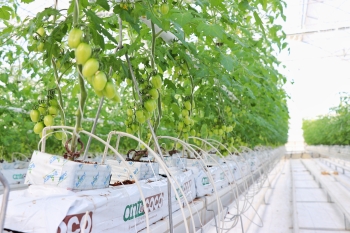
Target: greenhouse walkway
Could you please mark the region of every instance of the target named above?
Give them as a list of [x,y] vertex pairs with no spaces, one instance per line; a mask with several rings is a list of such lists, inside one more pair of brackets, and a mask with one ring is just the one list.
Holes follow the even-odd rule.
[[[350,222],[346,219],[350,219],[350,166],[344,162],[324,158],[294,159],[285,159],[280,162],[281,169],[269,186],[267,192],[259,195],[264,195],[263,200],[253,213],[244,214],[242,217],[244,228],[239,224],[231,230],[225,230],[224,232],[236,233],[236,232],[259,233],[325,233],[338,232],[336,233],[350,232]],[[258,194],[255,198],[259,199]]]

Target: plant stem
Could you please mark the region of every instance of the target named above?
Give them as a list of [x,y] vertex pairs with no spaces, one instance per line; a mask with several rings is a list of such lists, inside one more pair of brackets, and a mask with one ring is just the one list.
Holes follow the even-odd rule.
[[65,125],[65,115],[63,109],[63,104],[62,93],[59,85],[60,81],[60,78],[58,74],[56,64],[54,58],[52,58],[51,61],[53,66],[54,72],[54,74],[56,82],[58,93],[59,104],[59,108],[61,115],[62,119],[61,120],[61,125]]
[[81,76],[82,66],[80,65],[78,65],[78,77],[80,88],[80,92],[79,107],[76,118],[76,123],[72,138],[71,151],[75,152],[76,150],[78,135],[77,133],[82,129],[82,121],[84,110],[85,105],[87,97],[87,94],[85,86],[83,77]]
[[155,70],[155,43],[156,37],[154,24],[151,20],[151,24],[152,38],[151,53],[151,65],[153,70]]

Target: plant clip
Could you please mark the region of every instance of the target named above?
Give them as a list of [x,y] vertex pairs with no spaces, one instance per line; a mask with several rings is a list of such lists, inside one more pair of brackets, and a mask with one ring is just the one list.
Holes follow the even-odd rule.
[[63,156],[65,159],[70,158],[74,161],[75,158],[81,156],[79,155],[83,152],[84,148],[84,145],[82,141],[81,141],[79,137],[78,140],[77,140],[81,147],[80,151],[78,151],[74,152],[70,150],[68,145],[69,143],[72,139],[73,138],[71,138],[66,141],[65,146],[66,151]]

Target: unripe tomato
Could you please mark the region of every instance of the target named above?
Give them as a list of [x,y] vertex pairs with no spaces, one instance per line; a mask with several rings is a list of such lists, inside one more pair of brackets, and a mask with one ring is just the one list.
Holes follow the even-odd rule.
[[190,132],[191,137],[192,136],[196,136],[196,132],[193,128]]
[[36,32],[42,37],[45,35],[45,29],[43,27],[39,27],[41,28],[38,28]]
[[57,107],[55,106],[50,106],[48,109],[49,114],[52,115],[57,115],[58,111]]
[[183,122],[179,122],[178,125],[178,129],[180,132],[183,128],[184,124]]
[[94,89],[98,91],[102,91],[104,88],[107,82],[107,78],[104,72],[97,72],[93,78],[92,81],[92,85]]
[[68,38],[68,46],[71,48],[77,48],[81,41],[83,33],[83,31],[77,28],[73,28],[69,33]]
[[98,71],[99,67],[99,63],[95,58],[91,58],[87,60],[83,66],[82,73],[84,77],[90,77],[92,76]]
[[184,139],[187,140],[189,136],[188,133],[184,133],[183,136]]
[[150,99],[148,100],[144,103],[144,105],[145,109],[149,112],[153,112],[156,108],[156,104],[155,100]]
[[169,5],[165,3],[163,3],[160,7],[160,11],[163,15],[168,14],[169,10]]
[[184,120],[185,125],[190,125],[191,123],[191,119],[188,117],[187,116]]
[[182,116],[184,117],[189,116],[189,111],[185,109],[183,109],[182,112]]
[[159,95],[157,89],[153,88],[149,91],[149,93],[152,99],[158,99],[159,97]]
[[44,123],[43,122],[39,122],[37,123],[36,123],[33,129],[34,133],[37,134],[41,133],[44,127]]
[[81,64],[81,65],[85,64],[86,61],[90,58],[92,53],[92,49],[91,46],[85,43],[80,43],[76,49],[75,52],[75,56],[77,64]]
[[41,114],[45,114],[46,110],[46,105],[45,104],[41,104],[38,108],[38,109]]
[[32,122],[38,122],[40,118],[40,114],[39,110],[31,110],[30,113],[30,117]]
[[52,126],[54,123],[54,118],[50,115],[46,115],[44,118],[44,122],[45,126]]
[[44,51],[44,43],[43,42],[39,42],[37,46],[37,51],[42,52]]
[[191,110],[191,103],[188,101],[187,100],[184,104],[184,105],[187,110]]
[[94,89],[95,93],[98,97],[103,97],[104,96],[103,91],[98,91]]
[[137,110],[136,113],[135,112],[137,122],[141,123],[141,124],[145,122],[146,120],[146,119],[144,115],[143,110]]
[[58,101],[55,99],[51,99],[49,102],[51,106],[56,106],[57,108],[58,104]]
[[133,114],[133,110],[131,109],[127,109],[126,113],[127,113],[128,116],[132,116]]
[[162,80],[160,76],[158,75],[156,75],[151,78],[151,82],[154,88],[159,89],[161,88],[162,84]]
[[127,78],[126,81],[127,85],[132,85],[132,80]]
[[61,140],[62,140],[63,136],[63,132],[55,132],[54,135],[56,139]]
[[104,96],[105,96],[109,99],[113,99],[116,94],[115,84],[114,86],[113,82],[109,81],[108,80],[103,90],[103,92]]
[[133,134],[133,130],[131,128],[127,127],[126,129],[126,133],[131,134]]
[[116,92],[116,95],[112,98],[112,102],[113,101],[117,103],[120,103],[121,102],[121,98],[118,92]]

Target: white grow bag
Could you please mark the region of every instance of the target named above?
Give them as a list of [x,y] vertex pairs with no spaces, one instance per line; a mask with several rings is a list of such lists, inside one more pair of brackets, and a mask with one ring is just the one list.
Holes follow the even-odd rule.
[[65,188],[71,190],[84,190],[104,188],[109,186],[111,170],[110,165],[93,164],[81,163],[72,161],[65,159],[61,156],[53,155],[38,151],[34,151],[32,158],[29,165],[25,180],[25,184],[36,185],[50,185]]
[[[25,190],[15,191],[11,192],[6,215],[5,228],[16,231],[41,233],[56,232],[64,233],[81,232],[84,227],[84,217],[86,214],[87,222],[84,233],[95,233],[102,232],[106,233],[125,232],[136,232],[146,227],[145,213],[143,203],[140,198],[140,192],[134,183],[130,185],[112,187],[105,189],[79,191],[75,192],[59,187],[39,185],[31,186]],[[168,214],[167,203],[167,183],[165,179],[157,182],[148,183],[142,180],[141,186],[149,213],[149,223],[151,224],[159,220]]]
[[130,180],[134,180],[134,177],[138,179],[139,180],[143,180],[151,178],[153,178],[159,175],[159,165],[158,163],[148,162],[142,162],[126,161],[133,174],[127,169],[123,165],[120,160],[107,160],[106,163],[111,166],[111,175],[112,173],[111,182],[112,183],[119,181]]

